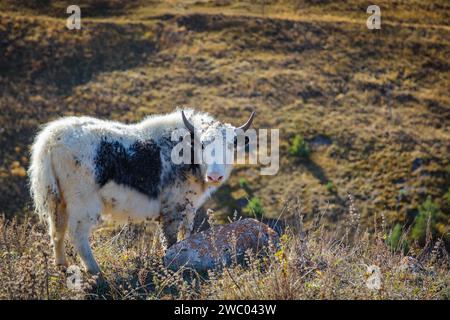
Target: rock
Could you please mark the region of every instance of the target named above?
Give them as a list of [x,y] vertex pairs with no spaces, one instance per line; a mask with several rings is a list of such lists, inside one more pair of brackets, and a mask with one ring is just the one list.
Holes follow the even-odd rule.
[[186,239],[175,244],[168,249],[164,258],[164,262],[165,266],[173,270],[177,270],[184,266],[187,268],[192,268],[199,272],[203,272],[209,269],[214,269],[219,268],[224,265],[229,266],[233,262],[235,252],[237,260],[241,263],[247,250],[251,250],[255,253],[261,253],[268,248],[270,242],[276,245],[279,239],[276,232],[266,225],[254,219],[244,219],[222,226],[215,226],[211,229],[197,233]]

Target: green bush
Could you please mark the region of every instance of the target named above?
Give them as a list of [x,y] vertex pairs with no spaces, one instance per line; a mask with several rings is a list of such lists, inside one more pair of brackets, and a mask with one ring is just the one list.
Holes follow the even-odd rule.
[[429,224],[430,232],[434,233],[435,229],[436,222],[436,218],[440,210],[437,204],[429,197],[428,197],[426,201],[419,207],[419,213],[415,219],[414,224],[412,229],[411,238],[417,241],[421,244],[425,244],[427,234],[428,222],[429,220]]
[[248,203],[244,209],[244,213],[255,216],[257,218],[262,218],[264,214],[264,210],[261,202],[259,198],[255,197],[254,197],[250,199]]
[[337,188],[336,187],[332,181],[328,181],[326,185],[326,188],[329,193],[335,193],[337,192]]
[[298,135],[296,135],[293,139],[290,146],[289,147],[288,151],[290,155],[295,156],[301,158],[305,158],[305,159],[309,158],[310,154],[310,148],[309,146],[302,136]]
[[249,185],[246,179],[244,178],[240,178],[239,181],[239,186],[244,189],[248,189],[249,187]]
[[402,227],[398,222],[394,227],[390,234],[389,239],[388,237],[387,242],[391,250],[395,251],[400,250],[405,254],[409,251],[409,247],[408,243],[404,237],[402,239],[403,231]]

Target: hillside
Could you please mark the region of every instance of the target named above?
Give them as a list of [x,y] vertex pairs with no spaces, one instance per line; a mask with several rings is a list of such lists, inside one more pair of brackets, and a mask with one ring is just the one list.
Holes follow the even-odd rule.
[[[82,30],[67,30],[65,9],[73,1],[35,0],[0,0],[0,215],[0,299],[345,299],[449,299],[450,153],[450,5],[447,0],[376,1],[382,12],[382,30],[367,30],[367,1],[291,0],[210,0],[158,1],[78,0],[82,13]],[[236,264],[223,273],[215,271],[203,276],[184,269],[176,273],[162,266],[163,249],[156,228],[147,225],[103,226],[91,238],[93,250],[103,271],[104,283],[83,274],[83,287],[78,292],[67,289],[67,274],[54,266],[47,229],[33,217],[26,176],[30,145],[40,125],[64,115],[86,115],[132,123],[148,115],[172,111],[177,106],[186,106],[213,113],[217,118],[235,124],[245,121],[251,110],[257,111],[254,127],[280,129],[280,170],[276,176],[260,176],[258,166],[238,166],[229,181],[204,207],[215,210],[208,223],[223,223],[242,215],[281,219],[280,247],[271,248],[263,260],[248,254],[245,268]],[[67,246],[69,264],[81,264],[73,246]],[[375,271],[380,275],[380,286],[373,289],[368,281]]]
[[[259,128],[280,128],[282,141],[280,172],[274,176],[259,176],[257,167],[237,167],[232,178],[205,207],[214,209],[222,219],[236,210],[243,215],[249,197],[258,197],[268,217],[277,217],[288,199],[299,198],[308,222],[315,213],[326,210],[325,217],[332,227],[348,212],[348,193],[352,194],[364,225],[370,227],[374,220],[410,225],[418,214],[420,206],[429,196],[439,208],[436,229],[439,235],[448,236],[449,204],[445,197],[449,188],[450,114],[449,80],[450,29],[448,23],[449,5],[444,1],[380,2],[383,14],[382,30],[366,30],[365,1],[348,1],[341,7],[330,1],[273,1],[263,7],[259,2],[209,1],[133,1],[124,7],[113,1],[105,10],[99,1],[80,1],[87,14],[80,31],[65,29],[64,1],[36,7],[31,0],[28,5],[19,7],[10,1],[0,1],[0,70],[0,195],[1,211],[10,216],[29,211],[30,205],[24,169],[28,166],[28,148],[39,126],[47,121],[66,115],[88,115],[128,122],[138,121],[146,115],[170,111],[181,104],[210,112],[220,119],[234,123],[242,122],[252,109],[258,111],[255,126]],[[289,145],[296,134],[304,138],[312,150],[309,159],[299,159],[288,154]]]

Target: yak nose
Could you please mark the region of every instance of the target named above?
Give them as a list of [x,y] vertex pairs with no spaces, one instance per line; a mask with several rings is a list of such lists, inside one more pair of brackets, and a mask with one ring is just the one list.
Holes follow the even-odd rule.
[[213,182],[221,182],[223,178],[223,175],[221,175],[217,173],[211,173],[207,175],[207,180]]

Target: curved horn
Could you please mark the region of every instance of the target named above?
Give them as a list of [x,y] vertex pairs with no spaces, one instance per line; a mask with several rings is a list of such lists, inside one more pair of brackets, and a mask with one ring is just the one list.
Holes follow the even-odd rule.
[[246,123],[243,125],[237,128],[240,129],[241,129],[245,132],[247,130],[248,130],[252,123],[255,113],[254,111],[253,111],[250,116]]
[[180,112],[182,113],[182,117],[184,124],[188,130],[192,133],[194,133],[194,127],[188,120],[183,110]]

